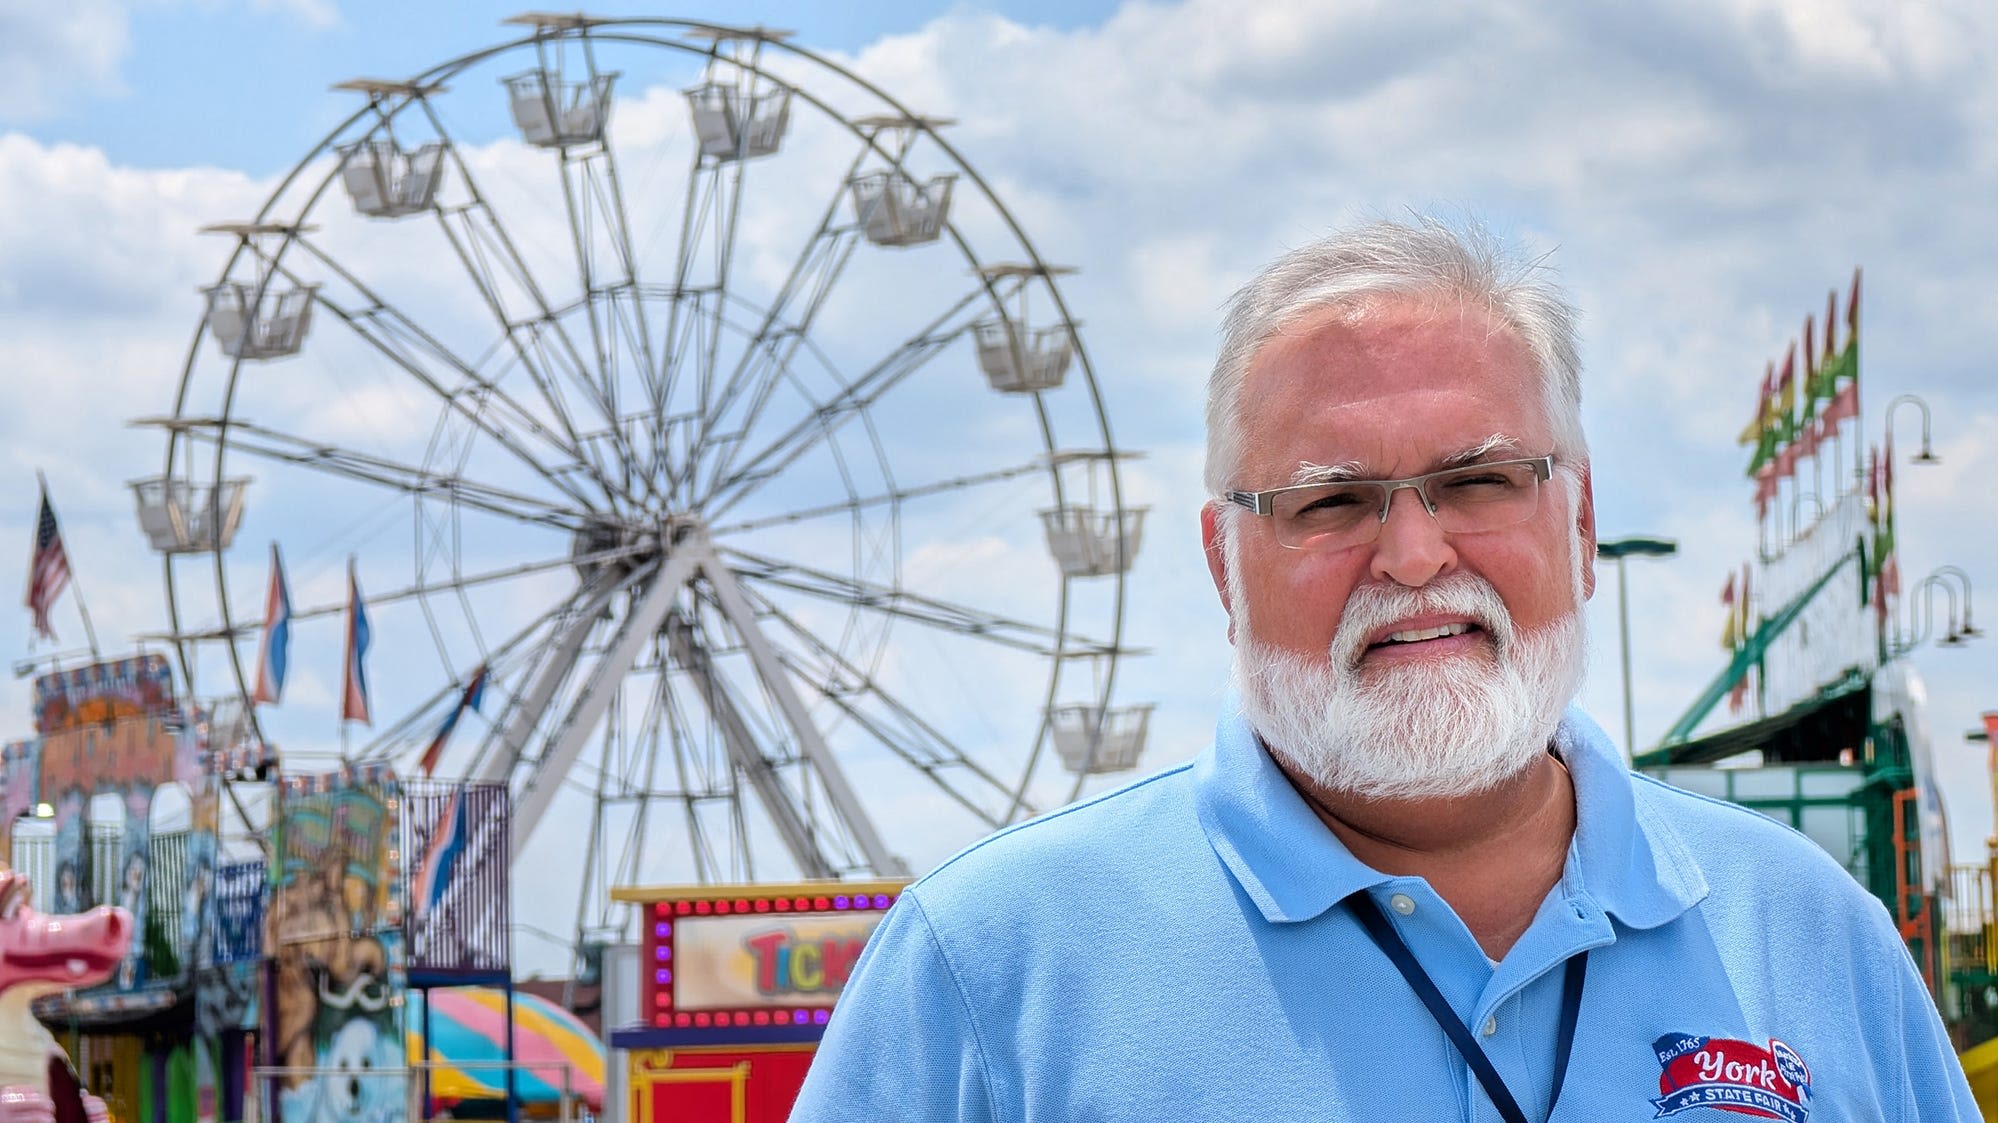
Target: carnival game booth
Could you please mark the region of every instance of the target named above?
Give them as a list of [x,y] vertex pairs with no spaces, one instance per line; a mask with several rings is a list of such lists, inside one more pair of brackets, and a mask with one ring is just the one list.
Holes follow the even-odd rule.
[[639,981],[641,1024],[612,1029],[609,1044],[627,1053],[628,1123],[782,1123],[789,1113],[833,1007],[866,942],[907,882],[897,880],[619,889],[612,896],[642,909]]

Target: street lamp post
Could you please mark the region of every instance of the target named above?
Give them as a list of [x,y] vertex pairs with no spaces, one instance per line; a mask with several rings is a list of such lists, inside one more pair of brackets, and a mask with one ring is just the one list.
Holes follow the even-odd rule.
[[1597,543],[1597,556],[1613,559],[1617,562],[1619,590],[1619,623],[1624,719],[1624,751],[1627,759],[1635,755],[1634,724],[1628,613],[1628,581],[1625,559],[1632,556],[1661,558],[1674,556],[1678,551],[1675,540],[1651,537],[1634,536]]

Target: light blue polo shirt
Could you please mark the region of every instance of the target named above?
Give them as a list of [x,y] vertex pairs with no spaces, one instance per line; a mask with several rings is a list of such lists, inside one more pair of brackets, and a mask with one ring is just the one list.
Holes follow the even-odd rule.
[[1191,762],[995,835],[958,855],[908,889],[873,937],[835,1011],[792,1120],[1031,1121],[1499,1120],[1498,1113],[1438,1025],[1341,901],[1356,890],[1371,894],[1487,1053],[1531,1120],[1547,1119],[1565,961],[1590,951],[1573,1055],[1553,1120],[1579,1123],[1666,1118],[1705,1123],[1978,1119],[1973,1100],[1935,1010],[1883,907],[1811,841],[1763,816],[1631,775],[1594,722],[1571,709],[1555,738],[1574,779],[1580,821],[1562,877],[1519,942],[1493,967],[1457,916],[1420,878],[1390,878],[1360,863],[1315,817],[1236,712],[1223,716],[1214,746]]

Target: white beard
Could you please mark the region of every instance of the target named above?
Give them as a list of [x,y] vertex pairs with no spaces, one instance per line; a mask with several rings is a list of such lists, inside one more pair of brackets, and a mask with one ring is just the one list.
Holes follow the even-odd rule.
[[[1348,600],[1325,662],[1279,651],[1257,641],[1244,613],[1238,619],[1233,675],[1245,715],[1273,753],[1325,789],[1367,799],[1394,800],[1465,796],[1487,791],[1518,775],[1547,750],[1563,711],[1580,687],[1586,656],[1578,549],[1575,610],[1533,632],[1519,632],[1494,587],[1478,576],[1455,572],[1418,588],[1362,584]],[[1426,614],[1462,614],[1478,622],[1493,643],[1493,659],[1467,656],[1424,665],[1359,670],[1367,634],[1399,620]],[[1247,605],[1241,589],[1232,589],[1234,605]],[[1241,568],[1229,565],[1230,586]]]

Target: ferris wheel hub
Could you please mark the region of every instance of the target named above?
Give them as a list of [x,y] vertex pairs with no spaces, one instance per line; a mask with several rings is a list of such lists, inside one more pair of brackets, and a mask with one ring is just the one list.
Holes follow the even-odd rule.
[[691,536],[705,535],[706,525],[699,516],[689,512],[669,512],[649,522],[603,518],[586,523],[573,537],[570,552],[571,563],[586,585],[608,571],[624,574],[672,556]]

